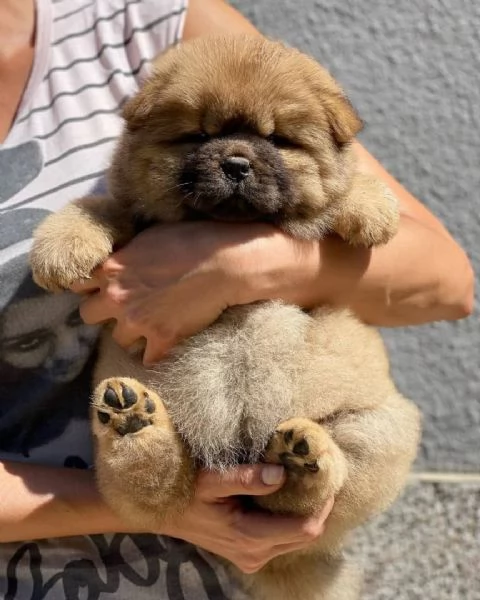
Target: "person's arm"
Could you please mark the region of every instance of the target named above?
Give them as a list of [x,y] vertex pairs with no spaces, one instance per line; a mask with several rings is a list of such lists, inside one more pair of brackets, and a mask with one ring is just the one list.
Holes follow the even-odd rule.
[[121,531],[128,531],[127,527],[118,519],[101,499],[96,488],[93,472],[89,470],[71,469],[6,461],[0,463],[0,543],[36,539]]
[[[277,465],[241,466],[220,476],[214,473],[201,473],[198,478],[195,496],[191,504],[177,522],[168,523],[161,533],[188,541],[229,560],[246,572],[255,572],[275,556],[308,546],[323,533],[325,521],[333,505],[333,500],[327,502],[321,514],[312,518],[276,517],[259,512],[244,512],[234,497],[240,495],[265,495],[279,489],[284,481],[283,469]],[[69,469],[0,461],[0,543],[68,536],[135,531],[118,517],[102,500],[96,488],[93,471]]]
[[[350,247],[338,238],[331,237],[321,241],[317,262],[318,277],[296,291],[285,288],[285,292],[280,291],[280,297],[298,302],[305,307],[320,304],[329,304],[350,307],[363,322],[378,326],[404,326],[420,324],[438,320],[456,320],[470,315],[473,309],[474,295],[474,273],[468,257],[437,218],[395,180],[360,144],[355,143],[360,170],[372,174],[386,182],[395,194],[400,204],[400,226],[397,235],[386,245],[369,250]],[[315,266],[315,258],[307,248],[304,252],[305,260]]]
[[183,34],[183,39],[186,40],[205,35],[226,33],[233,34],[246,34],[261,35],[259,31],[238,11],[223,0],[189,0],[188,10],[186,16]]
[[[474,272],[467,255],[451,236],[441,222],[382,167],[358,142],[356,148],[359,161],[359,168],[380,178],[392,189],[400,203],[401,218],[399,232],[390,243],[371,252],[369,264],[357,282],[353,278],[345,288],[345,301],[364,321],[381,326],[413,325],[438,320],[453,320],[467,317],[473,312],[474,292]],[[343,243],[337,243],[331,254],[332,258],[336,256],[340,263],[349,259]],[[339,267],[347,270],[346,265]]]

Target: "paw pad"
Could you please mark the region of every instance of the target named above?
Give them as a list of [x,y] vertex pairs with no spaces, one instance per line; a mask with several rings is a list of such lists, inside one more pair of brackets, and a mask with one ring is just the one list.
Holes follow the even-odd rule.
[[309,445],[306,439],[304,438],[297,442],[296,442],[292,449],[294,454],[301,456],[306,456],[309,454],[310,450]]
[[156,408],[155,404],[147,395],[145,399],[145,409],[147,413],[152,414],[155,412]]
[[116,409],[127,409],[133,406],[137,401],[137,396],[134,390],[123,383],[120,384],[121,388],[121,396],[119,396],[116,390],[109,386],[108,385],[106,389],[104,395],[104,402],[110,407]]
[[99,420],[102,424],[107,424],[110,420],[110,416],[108,413],[100,411],[97,411],[97,416]]
[[146,419],[134,414],[126,418],[123,423],[121,423],[116,427],[116,431],[122,436],[128,434],[135,433],[141,430],[145,427],[154,423],[150,419]]

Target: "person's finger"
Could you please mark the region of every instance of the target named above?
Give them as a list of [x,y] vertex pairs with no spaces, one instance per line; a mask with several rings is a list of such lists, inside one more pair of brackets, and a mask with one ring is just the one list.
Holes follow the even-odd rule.
[[263,539],[271,541],[273,545],[277,540],[279,544],[302,543],[307,544],[317,539],[325,531],[325,522],[333,507],[333,497],[326,502],[326,503],[319,514],[311,517],[295,517],[279,515],[268,515],[258,512],[237,513],[238,517],[235,523],[236,530],[243,536],[253,541]]
[[259,571],[274,558],[278,556],[290,553],[295,551],[304,549],[309,544],[303,541],[304,542],[295,542],[276,545],[266,554],[262,558],[248,557],[242,557],[234,556],[234,560],[236,560],[236,566],[243,572],[247,574],[251,574]]
[[274,546],[268,556],[261,560],[246,560],[237,567],[245,573],[250,574],[257,572],[261,569],[273,559],[278,556],[305,549],[311,542],[301,541],[303,542],[296,542],[281,544]]
[[306,525],[303,518],[297,517],[292,517],[280,515],[273,516],[269,514],[250,512],[241,514],[235,522],[234,527],[241,536],[252,543],[256,540],[265,540],[272,544],[300,542],[305,540],[314,539],[322,532],[323,525],[311,524]]
[[266,495],[271,493],[280,487],[284,483],[285,477],[284,467],[280,465],[268,465],[242,465],[220,474],[215,472],[203,471],[199,476],[197,483],[197,494],[205,500],[212,500],[239,495]]
[[85,323],[90,325],[102,323],[115,318],[116,316],[114,306],[105,296],[102,292],[97,292],[86,297],[81,302],[79,308],[81,317]]
[[143,363],[145,367],[150,367],[161,360],[166,353],[172,348],[174,347],[178,340],[177,337],[170,333],[161,333],[161,337],[159,337],[160,333],[156,331],[155,337],[148,337],[143,357]]
[[273,559],[278,556],[305,549],[312,542],[308,541],[302,541],[300,542],[291,542],[272,546],[269,550],[265,551],[265,550],[258,554],[248,555],[249,554],[242,555],[236,554],[229,556],[229,560],[235,563],[238,568],[243,572],[249,574],[257,572]]
[[248,560],[238,560],[235,562],[231,560],[236,566],[239,570],[245,574],[252,574],[257,572],[263,568],[271,559],[275,557],[275,554],[271,557],[260,561],[258,560],[246,559]]
[[117,322],[112,331],[112,337],[117,344],[123,348],[129,348],[135,343],[142,337],[139,333],[137,329],[129,327],[128,324],[122,322],[122,323]]
[[78,280],[71,285],[70,288],[71,291],[78,294],[86,294],[94,292],[101,287],[101,278],[94,273],[88,278]]
[[295,551],[304,549],[309,546],[313,542],[309,541],[302,541],[300,542],[294,542],[283,544],[279,544],[275,546],[272,550],[271,556],[267,562],[272,559],[276,557],[281,555],[290,553]]

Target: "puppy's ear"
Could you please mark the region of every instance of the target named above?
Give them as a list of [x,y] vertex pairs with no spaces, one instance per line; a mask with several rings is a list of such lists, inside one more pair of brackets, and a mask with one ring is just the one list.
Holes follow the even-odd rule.
[[351,142],[354,138],[363,128],[363,124],[349,100],[341,94],[334,94],[325,99],[323,105],[332,134],[335,141],[338,145],[342,145]]
[[147,120],[151,112],[152,107],[152,103],[148,101],[148,98],[145,98],[143,94],[137,94],[128,101],[124,106],[122,110],[122,116],[126,123],[128,129],[133,131],[141,127]]
[[124,106],[122,110],[122,117],[126,122],[127,128],[133,131],[143,126],[148,120],[159,108],[161,96],[175,76],[175,66],[173,62],[174,56],[173,50],[166,51],[166,53],[154,60],[152,72],[141,88]]

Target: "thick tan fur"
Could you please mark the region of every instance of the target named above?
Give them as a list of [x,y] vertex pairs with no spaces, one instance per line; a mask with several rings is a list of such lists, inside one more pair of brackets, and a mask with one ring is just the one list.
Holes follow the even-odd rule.
[[[390,377],[387,357],[380,336],[345,310],[322,308],[308,313],[277,301],[229,309],[208,329],[181,343],[155,369],[145,370],[139,358],[117,347],[106,330],[102,340],[92,407],[98,485],[107,502],[126,519],[142,528],[160,529],[165,522],[182,514],[192,497],[198,465],[221,470],[240,461],[262,460],[286,465],[288,478],[281,491],[255,500],[271,512],[305,515],[318,514],[331,494],[337,498],[323,537],[311,548],[277,558],[255,575],[244,575],[231,567],[255,600],[354,600],[359,594],[358,574],[343,561],[341,550],[347,532],[388,506],[400,492],[416,452],[420,432],[418,410],[398,393]],[[38,228],[30,260],[37,283],[50,290],[65,288],[79,278],[84,278],[117,247],[127,242],[138,229],[151,223],[196,218],[269,221],[298,238],[317,239],[333,231],[350,243],[368,247],[387,242],[396,232],[399,214],[394,197],[382,183],[356,172],[350,143],[362,125],[339,86],[315,61],[278,43],[258,38],[203,38],[171,50],[159,60],[156,72],[125,108],[126,125],[110,170],[110,193],[108,197],[81,199],[49,218]],[[240,158],[247,172],[230,178],[231,157]]]

